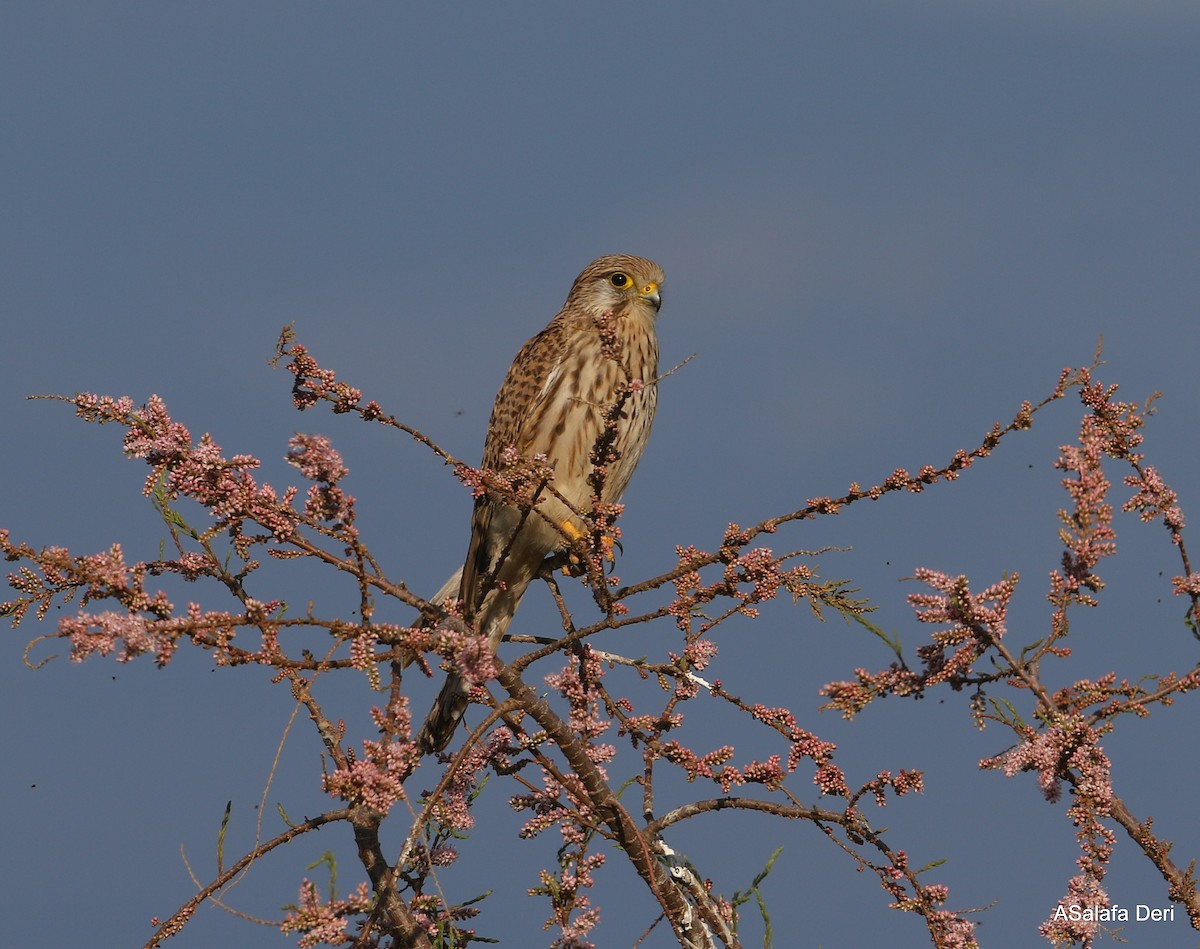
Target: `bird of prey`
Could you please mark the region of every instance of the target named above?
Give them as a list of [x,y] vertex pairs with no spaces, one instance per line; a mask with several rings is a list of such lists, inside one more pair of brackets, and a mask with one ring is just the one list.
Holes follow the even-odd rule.
[[[593,261],[576,278],[561,310],[516,356],[495,399],[485,442],[483,469],[500,477],[541,456],[554,473],[547,486],[538,492],[532,509],[487,488],[476,498],[466,563],[434,599],[444,603],[458,595],[465,623],[497,648],[528,587],[548,555],[562,550],[587,530],[581,517],[591,511],[596,483],[600,483],[602,503],[615,503],[623,494],[646,444],[656,410],[658,349],[656,327],[664,277],[661,267],[646,258],[613,254]],[[426,754],[441,751],[448,745],[467,706],[470,685],[459,672],[451,671],[416,740]],[[612,440],[603,459],[592,457],[603,436]],[[598,461],[601,465],[599,479],[592,477]]]

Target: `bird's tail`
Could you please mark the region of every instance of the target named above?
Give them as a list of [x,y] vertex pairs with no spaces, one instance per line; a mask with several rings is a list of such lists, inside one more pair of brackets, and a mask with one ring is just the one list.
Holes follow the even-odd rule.
[[[443,751],[453,737],[459,723],[469,704],[470,684],[457,672],[451,670],[416,739],[424,755]],[[487,594],[474,619],[480,636],[487,636],[492,649],[496,649],[509,626],[532,577],[512,576]]]
[[447,580],[435,595],[428,601],[436,606],[442,606],[459,597],[463,567],[459,567]]
[[441,751],[448,745],[456,730],[459,722],[469,705],[469,686],[462,676],[455,672],[450,671],[433,707],[427,715],[416,740],[423,754],[433,754]]

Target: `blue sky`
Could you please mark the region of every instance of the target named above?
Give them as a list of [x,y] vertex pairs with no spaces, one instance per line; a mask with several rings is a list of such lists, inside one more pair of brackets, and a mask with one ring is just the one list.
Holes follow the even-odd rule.
[[[0,253],[4,320],[0,412],[6,459],[0,522],[18,539],[92,553],[120,540],[131,558],[154,558],[162,532],[140,491],[144,470],[120,456],[118,433],[77,423],[63,405],[23,400],[30,393],[160,394],[178,419],[233,452],[257,453],[268,481],[293,481],[282,457],[293,430],[324,432],[343,450],[371,549],[414,589],[432,592],[463,557],[470,498],[427,451],[341,417],[294,412],[286,374],[265,365],[286,322],[319,359],[460,457],[477,458],[493,395],[514,352],[555,313],[578,269],[603,252],[653,256],[668,273],[660,336],[665,364],[698,356],[663,384],[654,437],[626,499],[624,579],[663,572],[677,543],[714,548],[728,520],[751,522],[974,446],[992,424],[1051,391],[1061,367],[1086,364],[1103,334],[1106,378],[1133,401],[1162,390],[1146,451],[1199,518],[1194,448],[1200,379],[1195,369],[1200,271],[1199,9],[1189,2],[611,4],[14,3],[0,12],[4,190]],[[229,853],[251,840],[254,809],[292,705],[256,671],[213,672],[205,657],[181,655],[169,668],[58,661],[33,674],[19,660],[35,623],[5,634],[0,683],[9,750],[0,796],[10,816],[0,930],[7,945],[39,945],[65,908],[97,946],[138,945],[191,891],[179,845],[207,881],[224,802],[235,801]],[[942,858],[953,907],[983,906],[982,945],[1028,945],[1075,868],[1071,827],[1028,777],[1008,780],[973,766],[1010,743],[999,731],[973,732],[958,694],[873,709],[850,726],[817,709],[821,684],[889,661],[870,637],[781,602],[722,633],[714,675],[744,697],[791,706],[861,781],[883,767],[926,769],[927,794],[897,802],[880,818],[919,864]],[[1066,502],[1051,463],[1078,423],[1076,407],[1062,404],[959,483],[780,533],[778,548],[852,547],[817,558],[825,576],[852,577],[911,650],[924,637],[903,601],[915,566],[968,574],[979,587],[1021,570],[1012,636],[1029,643],[1045,631],[1045,578],[1059,558],[1054,511]],[[697,825],[672,842],[732,893],[784,846],[764,889],[780,946],[922,945],[919,921],[885,910],[883,893],[810,829],[743,818]],[[1074,661],[1050,678],[1190,669],[1197,651],[1167,580],[1180,569],[1160,529],[1122,520],[1102,609],[1076,617]],[[1124,722],[1110,742],[1118,791],[1190,860],[1200,849],[1192,805],[1194,713],[1188,700],[1143,722]],[[459,894],[497,885],[487,932],[539,946],[544,908],[520,897],[551,847],[522,845],[494,787],[495,857],[514,867],[504,880],[454,877]],[[276,918],[308,864],[326,848],[339,852],[345,888],[357,881],[348,836],[336,830],[272,858],[229,897],[244,912]],[[288,741],[266,811],[319,812],[319,747],[301,725]],[[653,917],[651,904],[620,862],[610,857],[599,945],[627,946]],[[292,941],[207,908],[174,945],[289,945]],[[1165,902],[1164,887],[1122,837],[1108,889],[1121,904]],[[351,610],[352,593],[313,573],[288,592],[337,613]],[[1126,932],[1135,947],[1179,946],[1189,938],[1184,921]],[[342,713],[370,737],[362,682],[345,681]],[[698,706],[696,743],[723,744],[727,718]],[[669,629],[645,630],[652,641],[600,644],[635,654],[675,647]],[[536,590],[520,614],[531,627],[554,619]]]

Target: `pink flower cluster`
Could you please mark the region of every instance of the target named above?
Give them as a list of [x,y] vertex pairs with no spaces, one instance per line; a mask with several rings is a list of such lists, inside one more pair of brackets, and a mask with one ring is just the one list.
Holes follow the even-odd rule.
[[[779,563],[769,548],[757,548],[740,555],[735,561],[726,564],[724,575],[726,584],[740,602],[738,611],[751,618],[758,617],[758,610],[752,605],[773,599],[784,581],[784,576]],[[742,589],[742,584],[749,584],[750,590]]]
[[297,408],[304,410],[323,400],[333,403],[333,411],[338,414],[349,412],[357,408],[362,398],[361,391],[337,380],[335,372],[321,368],[303,345],[295,344],[280,353],[292,357],[286,368],[295,376],[293,387],[293,399]]
[[701,777],[709,779],[720,785],[724,793],[729,793],[733,786],[749,783],[761,784],[769,790],[776,790],[782,785],[787,773],[781,765],[780,755],[772,755],[765,761],[752,761],[740,769],[726,763],[732,759],[735,749],[730,745],[726,745],[700,756],[677,741],[673,740],[660,745],[658,753],[665,759],[679,766],[687,773],[689,783]]
[[346,764],[323,777],[326,792],[353,804],[363,805],[385,815],[396,802],[405,798],[403,783],[421,761],[420,748],[411,739],[411,716],[406,695],[397,695],[385,708],[373,707],[370,712],[375,725],[384,738],[380,740],[363,740],[364,757],[360,759],[348,750]]
[[561,672],[545,675],[545,682],[551,688],[556,690],[567,700],[569,707],[568,723],[571,729],[586,742],[589,756],[600,765],[615,756],[616,748],[608,744],[596,744],[594,740],[611,728],[611,721],[600,715],[600,699],[596,685],[605,676],[602,663],[587,646],[581,659],[567,663]]
[[349,751],[347,764],[324,776],[323,785],[326,792],[351,804],[363,805],[385,815],[397,801],[404,799],[403,781],[420,760],[420,752],[415,743],[363,740],[365,758],[357,759]]
[[1182,511],[1177,502],[1177,494],[1165,484],[1156,468],[1152,466],[1146,466],[1135,476],[1128,476],[1123,480],[1126,485],[1137,488],[1137,492],[1123,505],[1122,510],[1128,512],[1137,511],[1141,520],[1146,523],[1160,518],[1172,534],[1172,540],[1177,545],[1180,541],[1180,533],[1186,525]]
[[1039,933],[1055,946],[1079,944],[1084,947],[1092,947],[1100,931],[1099,920],[1102,916],[1102,910],[1110,905],[1109,896],[1099,881],[1088,875],[1078,875],[1069,879],[1067,893],[1059,902],[1060,906],[1079,907],[1079,912],[1072,914],[1052,914],[1050,918],[1039,926]]
[[[1007,776],[1036,768],[1043,793],[1049,801],[1058,801],[1062,779],[1070,779],[1074,792],[1067,812],[1077,830],[1076,835],[1082,850],[1077,862],[1084,874],[1070,881],[1068,895],[1062,903],[1097,907],[1107,905],[1107,897],[1101,885],[1115,844],[1115,834],[1102,822],[1111,816],[1114,797],[1110,775],[1111,767],[1095,729],[1079,714],[1073,714],[1039,733],[1026,727],[1023,742],[1006,754],[982,761],[981,767],[1002,769]],[[1040,929],[1047,938],[1067,937],[1088,943],[1095,935],[1094,922],[1056,919],[1052,917]]]
[[129,427],[124,442],[125,451],[132,457],[145,459],[153,469],[146,482],[144,493],[153,495],[161,483],[166,498],[189,497],[206,507],[221,521],[221,527],[239,524],[242,519],[252,519],[266,527],[279,539],[290,537],[295,521],[281,506],[275,491],[268,485],[258,486],[248,471],[260,466],[258,460],[249,455],[236,455],[226,460],[218,447],[206,433],[194,447],[188,429],[171,418],[162,399],[154,394],[142,409],[134,409],[129,398],[114,399],[84,393],[73,398],[77,414],[86,419],[102,423],[117,422]]
[[[805,565],[783,566],[791,555],[779,557],[765,546],[742,552],[751,537],[735,523],[729,523],[719,554],[715,556],[691,546],[676,546],[678,564],[673,581],[677,596],[667,609],[681,630],[690,631],[694,620],[705,604],[723,598],[735,601],[735,605],[714,619],[710,619],[700,627],[701,633],[711,628],[735,612],[754,619],[759,615],[757,604],[774,599],[781,588],[790,590],[797,596],[803,595],[805,582],[811,577],[811,571]],[[721,580],[705,585],[699,569],[715,560],[725,564]]]
[[[562,927],[560,934],[551,944],[551,949],[595,949],[595,945],[584,937],[598,924],[601,910],[597,907],[590,907],[590,901],[586,895],[576,897],[574,909],[585,909]],[[560,892],[567,896],[571,891],[560,886]],[[599,857],[603,855],[593,855]]]
[[349,916],[367,913],[373,904],[370,892],[365,882],[359,884],[354,893],[344,899],[332,899],[328,902],[323,901],[315,883],[305,878],[300,885],[299,904],[293,907],[279,927],[283,933],[303,933],[298,945],[303,949],[321,945],[340,946],[352,941],[346,931]]
[[508,727],[502,726],[492,730],[485,739],[472,747],[455,769],[444,792],[430,807],[430,814],[433,820],[457,834],[461,834],[474,827],[474,819],[470,812],[471,805],[483,779],[484,773],[489,767],[504,773],[511,768],[510,756],[513,751],[513,733]]
[[588,895],[579,891],[595,886],[593,871],[605,863],[605,854],[574,852],[561,855],[559,871],[555,875],[546,870],[538,871],[542,885],[528,889],[529,896],[546,896],[550,898],[552,913],[544,928],[559,927],[559,934],[550,945],[552,949],[596,949],[586,937],[599,922],[601,909],[592,906]]
[[856,677],[854,681],[845,680],[832,682],[823,686],[819,694],[831,700],[820,708],[840,711],[846,720],[851,720],[874,700],[889,694],[903,697],[922,693],[925,684],[923,676],[894,661],[887,669],[873,673],[862,667],[857,667],[854,671]]
[[354,499],[336,485],[348,472],[340,454],[335,450],[327,436],[298,434],[290,439],[287,460],[309,480],[319,482],[308,489],[305,507],[305,514],[316,521],[337,522],[348,528],[354,519]]
[[588,816],[590,811],[586,803],[587,797],[578,780],[572,775],[564,775],[562,781],[548,770],[542,768],[542,788],[511,796],[509,803],[515,812],[531,812],[518,835],[523,839],[533,839],[551,827],[558,826],[565,844],[578,844],[583,842],[587,834],[579,827],[579,818]]
[[469,682],[478,685],[493,679],[499,670],[500,664],[486,637],[480,635],[457,624],[447,624],[436,628],[436,651],[450,660],[455,670]]
[[[209,554],[182,554],[178,560],[127,565],[119,544],[100,554],[73,556],[64,549],[51,547],[37,552],[25,545],[12,545],[6,531],[0,531],[0,549],[11,559],[25,559],[38,566],[38,571],[23,566],[18,574],[9,574],[9,584],[23,595],[0,606],[0,611],[19,622],[34,603],[38,617],[43,618],[57,595],[68,601],[82,591],[81,606],[102,598],[116,601],[121,608],[91,613],[83,611],[59,620],[57,635],[71,642],[71,658],[78,663],[94,655],[107,656],[116,652],[121,663],[151,652],[160,666],[170,661],[182,639],[190,639],[196,646],[213,651],[217,663],[274,662],[279,652],[272,644],[276,631],[270,617],[281,606],[277,601],[263,603],[244,597],[245,612],[237,615],[221,611],[205,611],[196,603],[188,603],[185,616],[174,616],[174,607],[163,591],[148,591],[146,577],[172,572],[191,580],[216,569]],[[264,643],[259,651],[235,650],[231,644],[240,626],[258,626]]]
[[872,795],[879,807],[887,807],[886,790],[891,789],[898,796],[903,796],[909,793],[922,793],[924,789],[924,776],[922,771],[903,769],[895,774],[887,770],[879,772],[875,778],[868,782],[857,792],[857,797],[868,793]]
[[530,839],[557,825],[563,842],[558,851],[558,872],[553,874],[545,870],[538,872],[542,884],[528,890],[530,896],[545,896],[551,900],[551,913],[545,928],[559,927],[560,934],[551,945],[563,949],[595,949],[586,937],[599,921],[600,909],[591,905],[589,897],[580,891],[595,886],[593,871],[605,863],[605,854],[588,852],[594,834],[588,829],[599,820],[589,803],[582,784],[575,775],[558,776],[542,768],[542,788],[510,797],[510,806],[517,812],[532,812],[520,831],[521,838]]
[[470,489],[473,497],[477,499],[489,494],[530,510],[529,516],[533,518],[544,517],[537,507],[537,502],[548,492],[552,492],[553,468],[542,453],[527,458],[521,455],[514,446],[509,446],[501,453],[501,466],[496,469],[482,467],[477,468],[459,462],[454,464],[455,475]]
[[92,615],[81,613],[75,617],[64,617],[59,624],[59,634],[69,639],[72,645],[71,660],[80,663],[93,654],[106,656],[121,647],[116,661],[127,662],[143,653],[154,651],[159,665],[165,665],[173,654],[176,644],[172,637],[160,629],[153,632],[149,620],[136,614],[108,611]]
[[1087,416],[1082,420],[1079,445],[1062,445],[1055,467],[1075,474],[1061,482],[1074,502],[1073,511],[1059,510],[1059,518],[1063,525],[1059,534],[1065,545],[1062,572],[1052,572],[1052,596],[1056,603],[1076,602],[1086,605],[1095,605],[1095,598],[1081,590],[1098,591],[1104,583],[1092,572],[1101,559],[1115,553],[1115,531],[1112,525],[1113,509],[1106,497],[1110,484],[1103,472],[1101,464],[1106,434],[1094,416]]
[[[929,687],[967,674],[973,664],[989,647],[1003,638],[1007,631],[1006,621],[1009,604],[1019,579],[1019,573],[994,584],[977,594],[971,593],[966,576],[951,577],[943,573],[925,568],[916,568],[913,576],[938,592],[930,594],[910,594],[907,598],[920,622],[933,624],[950,623],[951,627],[932,633],[932,643],[919,648],[918,653],[927,667],[923,685]],[[955,651],[947,658],[946,651],[952,647]]]
[[[894,898],[892,908],[923,914],[934,945],[940,949],[979,949],[974,935],[975,924],[948,910],[938,909],[948,898],[949,890],[944,884],[920,884],[910,865],[907,853],[901,849],[889,853],[892,862],[890,866],[876,867],[884,889]],[[912,891],[906,890],[905,881],[911,885]]]

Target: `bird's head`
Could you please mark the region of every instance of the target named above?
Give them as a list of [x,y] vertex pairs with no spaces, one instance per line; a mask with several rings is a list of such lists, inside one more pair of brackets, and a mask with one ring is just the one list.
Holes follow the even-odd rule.
[[597,259],[587,266],[576,279],[566,305],[576,304],[592,311],[608,311],[619,312],[630,306],[656,313],[661,305],[664,276],[661,267],[651,260],[629,255],[609,255]]

